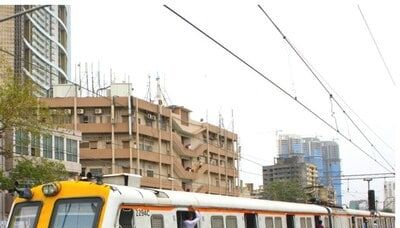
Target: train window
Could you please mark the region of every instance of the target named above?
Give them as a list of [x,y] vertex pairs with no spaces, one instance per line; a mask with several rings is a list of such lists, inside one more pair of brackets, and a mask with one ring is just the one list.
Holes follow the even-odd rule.
[[257,228],[257,214],[253,213],[246,213],[244,214],[245,224],[245,228]]
[[266,228],[274,228],[273,219],[272,217],[266,217],[265,220]]
[[348,225],[349,226],[347,227],[352,228],[352,222],[351,218],[349,218],[347,219]]
[[363,222],[361,218],[357,218],[357,228],[363,228],[362,222],[363,224]]
[[294,215],[287,215],[286,219],[287,227],[288,228],[295,228],[294,219]]
[[237,220],[236,216],[227,216],[226,219],[226,227],[229,228],[237,228]]
[[133,228],[134,226],[134,213],[132,209],[122,208],[120,212],[119,219],[119,227],[122,228]]
[[312,222],[311,218],[307,217],[309,218],[306,218],[307,226],[307,228],[314,228],[312,226]]
[[223,216],[211,216],[211,228],[224,228],[224,223]]
[[9,225],[9,227],[22,227],[31,228],[36,227],[36,224],[39,216],[38,215],[40,211],[41,206],[41,202],[25,202],[23,203],[19,203],[15,205],[12,214]]
[[164,228],[164,226],[163,215],[157,214],[155,214],[151,216],[151,228]]
[[382,225],[379,227],[383,228],[386,228],[385,221],[385,219],[383,217],[379,220],[381,220],[380,224]]
[[306,219],[303,217],[301,217],[300,220],[300,228],[306,228]]
[[280,217],[275,217],[274,222],[275,220],[275,228],[282,228],[282,218]]
[[62,199],[57,201],[54,208],[49,227],[53,228],[70,227],[84,227],[91,228],[97,227],[100,212],[102,205],[102,200],[99,198],[76,198],[72,199]]
[[329,218],[327,216],[326,218],[325,216],[324,221],[325,228],[330,228],[329,222]]

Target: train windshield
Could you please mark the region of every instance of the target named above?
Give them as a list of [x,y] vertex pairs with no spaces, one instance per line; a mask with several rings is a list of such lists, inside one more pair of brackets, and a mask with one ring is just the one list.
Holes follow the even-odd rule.
[[22,202],[24,203],[19,203],[15,205],[13,211],[11,219],[10,218],[9,228],[32,228],[36,227],[36,226],[38,219],[41,206],[41,202]]
[[73,199],[66,199],[58,200],[55,205],[52,216],[50,226],[52,228],[73,228],[78,227],[93,228],[97,227],[100,213],[102,205],[102,200],[99,198],[75,198]]

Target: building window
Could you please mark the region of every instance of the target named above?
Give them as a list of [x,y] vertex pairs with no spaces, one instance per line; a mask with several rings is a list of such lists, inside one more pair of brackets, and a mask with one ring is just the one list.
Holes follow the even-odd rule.
[[56,136],[55,139],[55,159],[60,160],[64,160],[64,139],[65,138]]
[[34,156],[39,157],[40,155],[40,135],[31,135],[31,156]]
[[17,154],[28,155],[28,151],[29,141],[28,133],[24,132],[20,130],[17,130],[15,133],[15,146],[16,152]]
[[98,142],[96,141],[90,141],[89,144],[89,148],[92,149],[97,149],[97,146]]
[[93,177],[97,177],[102,175],[102,168],[92,168],[91,170],[90,168],[90,173],[91,173]]
[[43,156],[44,158],[48,158],[52,159],[52,149],[53,145],[52,140],[52,136],[50,135],[43,135]]
[[154,171],[152,170],[148,170],[146,171],[147,177],[154,177]]
[[68,139],[66,141],[66,147],[67,161],[77,162],[77,142],[76,140]]

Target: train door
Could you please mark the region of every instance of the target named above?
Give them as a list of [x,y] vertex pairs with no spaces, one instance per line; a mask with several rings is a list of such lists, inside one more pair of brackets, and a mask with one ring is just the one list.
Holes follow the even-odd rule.
[[246,213],[244,214],[245,222],[245,228],[256,228],[258,227],[257,222],[257,214],[255,213]]
[[294,217],[294,215],[288,215],[287,214],[286,219],[287,228],[295,228]]
[[316,228],[317,228],[320,221],[322,222],[321,217],[322,216],[314,216],[314,223]]
[[[188,219],[192,220],[193,219],[197,217],[193,211],[178,211],[176,212],[177,220],[177,228],[183,228],[183,222]],[[195,228],[198,228],[198,226],[196,223]]]

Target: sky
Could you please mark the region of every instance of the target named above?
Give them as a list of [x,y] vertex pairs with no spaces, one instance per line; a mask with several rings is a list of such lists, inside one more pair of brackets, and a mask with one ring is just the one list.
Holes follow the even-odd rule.
[[[317,136],[324,140],[334,140],[339,143],[342,162],[342,174],[354,174],[387,172],[364,154],[264,79],[162,6],[166,4],[229,48],[287,91],[335,126],[330,100],[328,95],[256,5],[261,5],[299,51],[349,106],[392,148],[399,146],[398,109],[398,88],[400,84],[400,43],[400,33],[397,28],[400,22],[400,3],[395,1],[374,2],[362,1],[261,1],[152,1],[102,1],[58,1],[63,4],[71,4],[71,62],[74,73],[74,64],[88,62],[100,67],[105,85],[110,83],[110,67],[116,82],[128,81],[133,84],[135,96],[144,98],[147,90],[148,76],[151,75],[154,95],[156,75],[160,76],[162,85],[170,98],[171,104],[182,105],[192,110],[191,117],[196,120],[204,119],[218,126],[219,114],[223,115],[225,128],[232,129],[232,111],[235,132],[239,134],[242,156],[264,165],[271,165],[277,155],[276,134],[297,134],[303,136]],[[337,106],[333,104],[333,111],[340,131],[381,163],[386,164],[344,116]],[[333,94],[387,160],[394,166],[395,158],[394,151],[381,142],[350,110],[339,97]],[[361,199],[367,196],[367,183],[363,181],[344,181],[342,186],[343,202],[353,199]],[[243,182],[251,182],[262,185],[262,166],[242,159],[241,164]],[[381,60],[357,7],[359,3],[397,85],[393,84]],[[371,181],[371,188],[376,190],[377,200],[383,200],[383,179]]]

